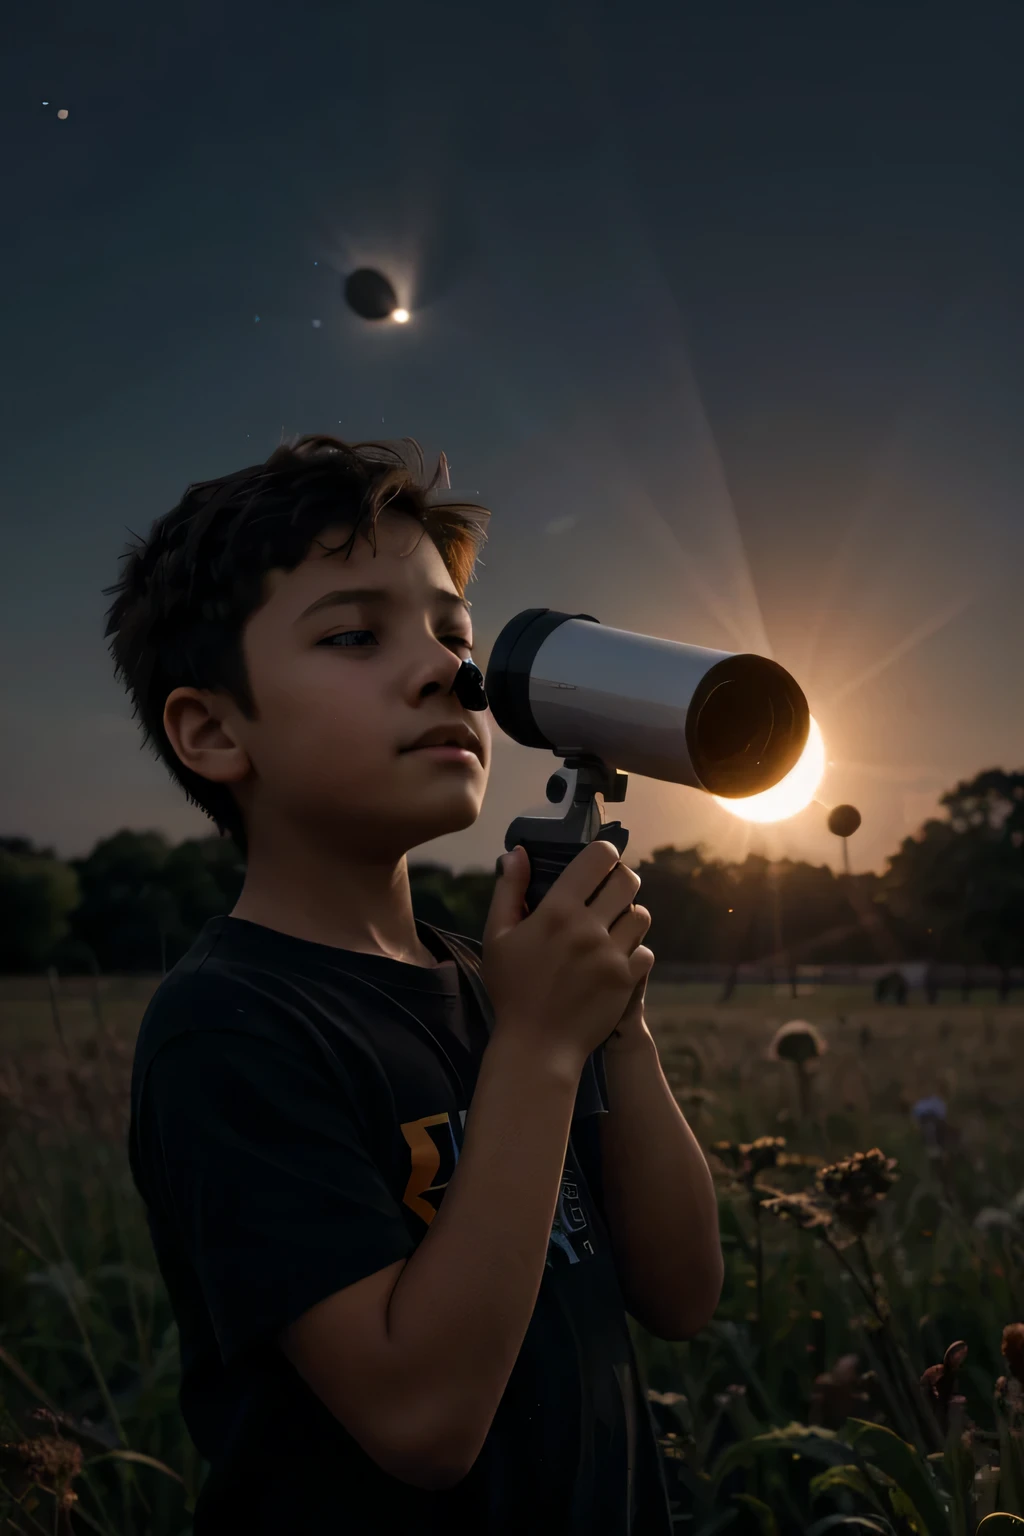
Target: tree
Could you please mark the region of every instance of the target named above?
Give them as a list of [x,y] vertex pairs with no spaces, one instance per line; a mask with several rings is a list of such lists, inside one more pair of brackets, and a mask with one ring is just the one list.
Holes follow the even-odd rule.
[[174,965],[186,952],[208,919],[229,912],[241,889],[245,869],[235,843],[217,836],[186,840],[172,848],[162,833],[124,830],[99,842],[85,860],[75,861],[82,892],[81,904],[72,921],[74,937],[89,947],[103,971],[160,973]]
[[169,852],[161,873],[162,883],[174,899],[177,917],[176,943],[183,945],[182,954],[210,918],[230,912],[238,900],[244,880],[245,865],[238,847],[232,840],[215,834],[199,839],[189,839],[179,844]]
[[28,839],[3,837],[0,841],[0,970],[6,974],[36,971],[45,964],[52,950],[69,932],[68,918],[79,902],[79,885],[74,871],[55,857],[52,849],[36,850]]
[[[829,867],[751,855],[739,866],[708,858],[703,848],[662,846],[635,866],[642,882],[639,899],[652,913],[648,944],[662,962],[784,963],[786,959],[853,963],[931,956],[961,963],[990,963],[1005,969],[1024,963],[1024,773],[990,769],[958,785],[941,799],[945,817],[931,820],[889,860],[886,874],[838,878]],[[55,963],[63,970],[160,972],[180,960],[209,919],[232,910],[244,880],[244,862],[233,841],[212,835],[171,846],[161,833],[122,831],[98,842],[87,857],[67,864],[22,836],[0,837],[0,968],[11,973]],[[446,865],[426,862],[408,865],[415,916],[479,940],[482,936],[496,878],[490,868],[453,873]]]
[[664,963],[698,962],[717,958],[719,907],[726,907],[725,867],[717,861],[708,861],[700,844],[684,850],[663,846],[654,850],[649,860],[640,860],[634,867],[642,882],[637,900],[651,912],[651,926],[644,941]]
[[102,972],[160,972],[163,963],[167,930],[174,927],[175,915],[170,909],[167,892],[161,887],[161,875],[171,848],[163,833],[124,830],[98,842],[86,858],[74,861],[83,899],[72,920],[72,935],[91,949]]
[[992,769],[960,783],[940,800],[947,818],[929,820],[915,837],[907,838],[889,862],[883,882],[887,903],[925,954],[959,963],[983,962],[1005,968],[1024,963],[1024,773]]

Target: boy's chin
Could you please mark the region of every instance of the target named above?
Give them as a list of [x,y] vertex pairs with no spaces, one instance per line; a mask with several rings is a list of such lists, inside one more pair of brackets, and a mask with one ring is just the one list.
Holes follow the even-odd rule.
[[481,809],[480,797],[469,793],[461,795],[448,795],[446,805],[439,800],[433,805],[421,802],[418,806],[409,799],[402,808],[401,819],[408,830],[408,835],[416,837],[416,843],[410,843],[410,847],[468,828],[478,820]]

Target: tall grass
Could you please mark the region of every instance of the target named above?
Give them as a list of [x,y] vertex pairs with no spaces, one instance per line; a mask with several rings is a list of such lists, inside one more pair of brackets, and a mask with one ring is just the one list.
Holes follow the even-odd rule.
[[[853,993],[787,998],[767,989],[718,1007],[702,994],[651,983],[647,1011],[670,1083],[707,1152],[719,1182],[727,1283],[715,1322],[688,1345],[665,1344],[631,1325],[650,1389],[679,1528],[696,1534],[806,1531],[840,1519],[870,1530],[970,1535],[985,1508],[1013,1508],[1014,1449],[1023,1423],[1011,1362],[1002,1353],[1005,1326],[1024,1319],[1023,1138],[1021,1134],[1023,1009],[1009,1005],[882,1008]],[[137,1023],[156,981],[64,981],[51,992],[43,979],[0,982],[0,1528],[21,1531],[116,1533],[120,1536],[185,1536],[204,1471],[180,1420],[178,1339],[126,1158],[128,1091]],[[896,1177],[856,1216],[851,1167],[820,1183],[822,1169],[877,1146]],[[814,1022],[824,1046],[808,1066],[769,1052],[778,1025],[795,1012]],[[913,1118],[913,1105],[931,1096],[946,1102],[946,1121]],[[916,1466],[938,1502],[922,1512],[899,1479],[927,1499]]]

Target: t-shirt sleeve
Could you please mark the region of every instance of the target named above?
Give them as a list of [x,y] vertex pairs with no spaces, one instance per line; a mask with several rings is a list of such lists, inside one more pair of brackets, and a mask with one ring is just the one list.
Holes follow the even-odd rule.
[[203,1030],[178,1036],[161,1047],[150,1064],[139,1104],[139,1149],[148,1195],[159,1206],[196,1274],[225,1365],[256,1342],[267,1342],[321,1299],[409,1255],[415,1247],[399,1206],[365,1145],[354,1111],[355,1093],[297,1051],[259,1036],[225,1030]]

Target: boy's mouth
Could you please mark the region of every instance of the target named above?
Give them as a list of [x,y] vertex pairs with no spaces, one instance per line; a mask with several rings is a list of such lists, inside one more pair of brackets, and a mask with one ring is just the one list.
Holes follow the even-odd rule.
[[432,727],[423,733],[415,742],[404,748],[400,749],[402,753],[433,748],[454,748],[475,756],[482,761],[482,751],[479,739],[473,731],[462,722],[453,722]]

